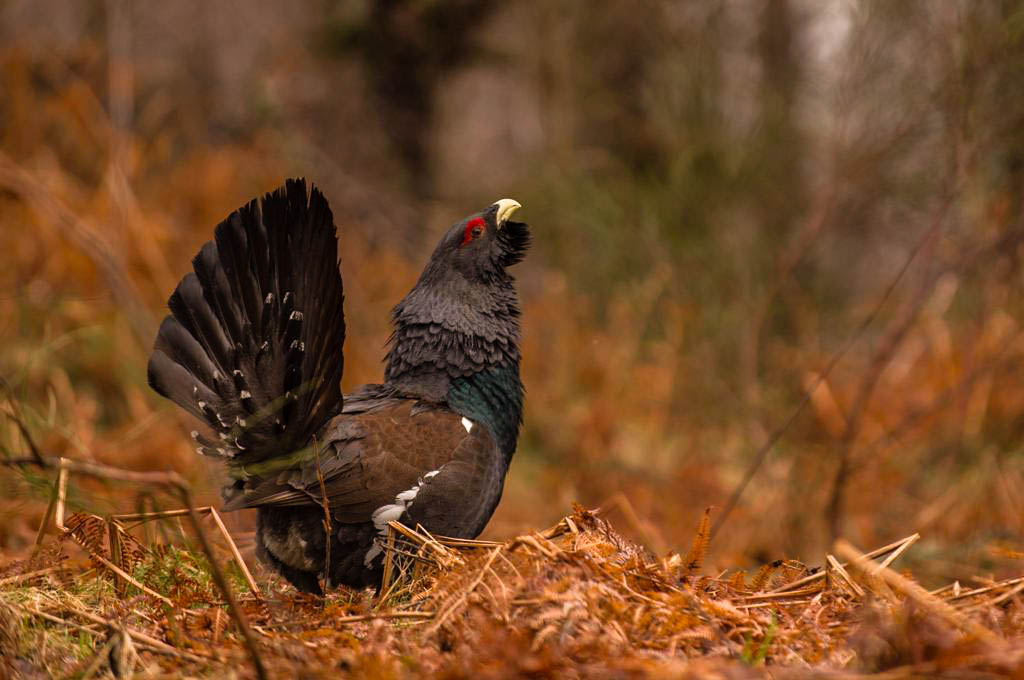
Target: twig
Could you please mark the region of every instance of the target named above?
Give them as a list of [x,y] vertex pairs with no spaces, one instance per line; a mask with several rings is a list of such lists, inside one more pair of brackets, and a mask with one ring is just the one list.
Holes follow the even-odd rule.
[[[203,653],[187,652],[170,645],[158,639],[136,630],[125,626],[123,628],[126,634],[138,642],[146,645],[166,654],[186,659],[195,662],[201,662],[213,656]],[[90,612],[66,604],[67,609],[76,615],[108,628],[115,627],[114,623]]]
[[58,565],[38,570],[0,579],[0,586],[17,583],[35,578],[44,575],[64,569],[62,565]]
[[349,616],[332,619],[334,623],[351,623],[379,619],[427,619],[435,617],[435,612],[431,611],[395,611],[391,612],[383,612],[360,615]]
[[463,560],[456,552],[448,549],[441,541],[450,539],[436,538],[421,526],[414,530],[396,521],[391,521],[388,526],[420,546],[420,551],[427,546],[435,553],[435,559],[443,566],[450,566],[454,564],[461,564]]
[[395,563],[394,556],[396,552],[401,552],[414,559],[419,556],[410,554],[405,551],[401,551],[396,548],[395,538],[396,532],[393,527],[388,526],[386,530],[385,544],[383,547],[384,552],[383,571],[383,575],[380,588],[380,596],[379,601],[383,603],[391,596],[391,587],[393,583],[397,584],[397,579],[394,578],[394,573]]
[[66,502],[68,477],[68,471],[65,465],[67,459],[61,458],[61,466],[58,470],[56,485],[56,501],[54,511],[54,521],[57,528],[63,531],[64,527],[64,518]]
[[875,567],[871,570],[871,575],[875,576],[882,570],[887,568],[912,545],[920,539],[920,533],[915,533],[908,537],[891,553]]
[[237,602],[224,574],[216,560],[210,543],[196,511],[191,495],[191,491],[187,484],[183,483],[176,486],[182,500],[189,510],[189,518],[198,537],[203,550],[209,558],[211,571],[215,581],[224,596],[229,608],[242,635],[247,647],[258,677],[262,680],[267,680],[268,675],[254,637],[248,623],[247,618]]
[[243,575],[250,590],[257,600],[262,600],[262,595],[239,550],[217,511],[211,506],[206,509],[224,538],[235,561]]
[[[862,374],[862,378],[851,408],[845,419],[846,423],[838,448],[839,461],[826,510],[831,540],[838,538],[841,532],[840,526],[844,512],[845,489],[852,470],[852,455],[865,413],[884,370],[913,327],[939,274],[933,273],[923,280],[903,317],[880,343]],[[944,213],[939,213],[926,233],[923,243],[930,239],[937,231]]]
[[1024,583],[1018,583],[1017,585],[1001,595],[991,600],[988,604],[991,605],[998,605],[1024,590]]
[[90,558],[97,560],[116,575],[147,594],[159,599],[169,606],[174,607],[173,602],[168,598],[147,587],[115,564],[101,555],[89,550]]
[[864,590],[856,583],[853,580],[842,564],[841,565],[831,553],[826,558],[828,564],[832,571],[838,574],[851,590],[859,597],[863,597],[865,594]]
[[[123,523],[126,522],[138,522],[134,526],[153,519],[167,519],[186,516],[189,514],[188,509],[184,509],[173,510],[111,515],[111,518]],[[205,506],[196,509],[201,513],[211,506]]]
[[[906,543],[915,541],[919,539],[920,535],[916,533],[912,535],[874,550],[864,555],[869,559],[874,559],[898,549]],[[779,587],[767,592],[771,593],[784,592],[824,578],[825,574],[824,570],[815,573]],[[843,562],[844,567],[849,565]]]
[[332,526],[329,504],[329,501],[326,490],[325,480],[322,473],[320,461],[320,454],[318,442],[318,438],[314,435],[313,440],[313,446],[315,457],[316,471],[321,493],[321,504],[324,514],[323,524],[325,536],[325,563],[324,572],[326,581],[330,583],[331,573],[331,560]]
[[740,600],[748,601],[759,600],[771,600],[798,597],[804,597],[810,595],[816,594],[820,592],[820,588],[815,587],[783,592],[771,592],[754,594],[741,597]]
[[41,548],[46,534],[47,529],[51,524],[55,515],[58,492],[58,485],[55,483],[50,494],[50,498],[45,511],[43,517],[37,530],[32,557],[36,556]]
[[[983,594],[1009,586],[1021,584],[1024,584],[1024,577],[1019,577],[988,586],[961,592],[945,599],[949,602],[976,596]],[[930,594],[935,595],[939,594],[939,591],[934,591]],[[950,588],[953,586],[948,586],[945,588]]]
[[[980,641],[999,646],[1004,642],[993,632],[959,612],[947,602],[935,597],[919,585],[905,578],[886,566],[876,575],[893,588],[906,596],[925,609],[953,626],[970,634]],[[845,540],[840,539],[835,546],[835,551],[851,562],[853,566],[867,573],[868,566],[866,557]]]
[[6,602],[7,605],[48,621],[80,630],[88,633],[91,635],[100,635],[101,631],[89,626],[84,625],[63,619],[52,614],[38,610],[28,606],[10,602]]
[[[196,654],[180,650],[159,640],[134,629],[124,627],[125,633],[135,641],[157,652],[195,662],[202,662],[211,657],[205,655],[201,656]],[[87,632],[93,635],[99,635],[100,631],[93,628],[76,623],[36,609],[30,606],[8,602],[8,605],[48,621]],[[107,627],[113,627],[113,623],[91,613],[72,606],[65,605],[67,609],[76,615],[102,626]]]

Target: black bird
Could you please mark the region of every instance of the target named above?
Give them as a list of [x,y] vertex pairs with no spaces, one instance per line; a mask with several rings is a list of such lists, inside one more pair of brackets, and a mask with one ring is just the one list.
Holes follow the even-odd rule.
[[[288,180],[284,186],[240,208],[216,227],[214,240],[205,244],[170,298],[170,313],[160,327],[147,372],[152,388],[207,424],[214,434],[192,433],[200,453],[226,461],[232,482],[224,490],[226,510],[258,507],[257,555],[301,591],[321,593],[319,580],[355,587],[379,585],[382,569],[380,540],[391,519],[444,535],[471,538],[480,534],[498,504],[522,420],[523,389],[519,371],[520,309],[513,279],[505,270],[523,259],[531,238],[527,225],[508,219],[521,204],[505,198],[449,227],[413,288],[395,308],[383,383],[366,385],[343,397],[340,389],[345,331],[342,288],[333,215],[324,196],[315,187],[307,194],[305,180]],[[323,503],[332,516],[328,565]]]

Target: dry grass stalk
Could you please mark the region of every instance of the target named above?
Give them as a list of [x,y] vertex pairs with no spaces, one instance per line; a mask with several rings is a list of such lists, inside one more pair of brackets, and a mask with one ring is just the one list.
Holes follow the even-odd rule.
[[[1002,644],[1002,640],[991,631],[964,615],[946,602],[936,597],[920,586],[885,566],[880,570],[874,570],[877,575],[888,584],[936,616],[953,626],[970,634],[979,640],[992,645]],[[856,568],[866,573],[868,568],[865,556],[844,540],[836,542],[835,551],[850,561]]]
[[39,577],[59,571],[64,567],[59,565],[28,572],[0,579],[0,586],[14,585],[26,582]]
[[829,554],[826,559],[831,571],[837,574],[844,583],[859,597],[863,597],[865,592],[851,577],[842,564],[837,561],[833,555]]
[[[909,536],[876,549],[864,555],[868,559],[873,559],[896,552],[900,554],[911,544],[919,539],[920,535],[915,533]],[[794,589],[825,578],[827,573],[824,569],[803,578],[794,581],[774,588],[769,592],[782,592]],[[843,566],[850,566],[846,563],[842,563]],[[887,565],[893,561],[888,559]]]
[[[155,652],[194,662],[205,662],[212,657],[180,650],[137,630],[120,627],[130,638]],[[82,625],[25,605],[6,603],[11,607],[25,612],[29,614],[63,626],[73,628],[87,632],[93,635],[99,635],[101,630]],[[99,616],[87,611],[64,605],[77,616],[99,625],[105,629],[116,625]]]
[[957,592],[946,599],[951,602],[962,599],[974,597],[1011,586],[1024,583],[1024,576],[1018,578],[1008,579],[992,585],[966,591],[959,591],[958,587],[958,583],[950,585],[936,591],[932,591],[931,595],[937,595],[946,590],[951,590],[955,588]]

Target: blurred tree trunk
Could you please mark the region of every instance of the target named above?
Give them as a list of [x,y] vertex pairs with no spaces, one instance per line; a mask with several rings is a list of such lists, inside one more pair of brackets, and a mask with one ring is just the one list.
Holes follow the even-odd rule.
[[433,133],[436,92],[452,73],[479,58],[482,53],[477,39],[481,28],[499,4],[494,0],[453,0],[426,2],[418,0],[379,0],[369,3],[370,10],[357,21],[341,26],[327,25],[326,46],[329,54],[354,56],[360,62],[374,96],[381,123],[392,144],[392,152],[400,158],[407,171],[410,193],[420,197],[433,193],[433,180],[430,165],[430,145]]

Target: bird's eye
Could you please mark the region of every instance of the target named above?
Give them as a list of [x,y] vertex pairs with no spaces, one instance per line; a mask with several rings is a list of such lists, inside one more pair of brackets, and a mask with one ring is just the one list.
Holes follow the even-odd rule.
[[464,246],[482,234],[485,228],[485,224],[482,218],[477,217],[470,221],[466,224],[464,237],[462,243],[460,244],[460,248]]

